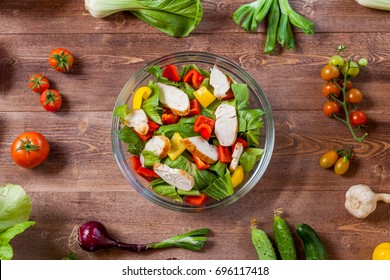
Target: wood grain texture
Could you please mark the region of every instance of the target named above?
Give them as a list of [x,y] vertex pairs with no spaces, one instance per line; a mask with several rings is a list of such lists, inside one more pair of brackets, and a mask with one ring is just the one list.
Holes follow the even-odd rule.
[[[249,1],[202,1],[205,11],[203,20],[191,36],[179,39],[171,38],[123,11],[104,19],[95,19],[84,9],[83,0],[0,1],[0,184],[10,182],[22,185],[33,199],[32,220],[38,221],[36,225],[12,241],[16,259],[60,259],[68,253],[68,238],[75,226],[94,219],[105,223],[112,234],[120,240],[140,243],[156,241],[196,228],[209,227],[212,233],[204,250],[197,253],[176,249],[169,249],[139,254],[114,251],[79,254],[84,259],[165,259],[174,257],[184,259],[257,259],[250,240],[249,220],[257,217],[261,228],[272,236],[273,210],[280,207],[285,209],[285,217],[292,229],[295,224],[304,222],[316,229],[328,249],[331,259],[370,259],[374,246],[389,239],[390,206],[380,202],[376,211],[365,220],[357,220],[344,209],[344,194],[352,184],[363,183],[370,185],[374,191],[390,193],[390,97],[390,13],[362,7],[352,0],[311,1],[289,0],[294,9],[316,23],[316,32],[312,37],[296,31],[296,50],[290,51],[277,49],[275,55],[264,55],[265,28],[262,23],[257,32],[247,33],[235,25],[231,17],[236,8]],[[190,214],[173,212],[159,207],[148,201],[135,191],[123,177],[114,159],[110,138],[111,114],[118,94],[131,75],[148,63],[164,55],[187,50],[209,52],[224,56],[246,69],[260,84],[270,101],[275,120],[275,147],[271,161],[262,179],[244,198],[229,207],[205,213]],[[321,93],[320,69],[341,42],[348,46],[348,53],[352,58],[367,57],[370,65],[353,82],[364,92],[365,98],[360,107],[368,114],[367,140],[363,143],[354,142],[345,126],[323,115],[322,109],[325,99]],[[32,170],[20,168],[13,163],[9,153],[10,145],[17,135],[28,130],[39,131],[46,136],[51,146],[51,152],[46,162]],[[61,111],[54,114],[43,111],[37,95],[27,90],[27,80],[31,73],[46,73],[55,88],[63,94],[64,102]],[[347,176],[337,176],[330,170],[320,169],[318,159],[326,150],[353,145],[355,155]],[[74,53],[76,62],[70,74],[65,75],[49,69],[47,58],[50,51],[57,47],[65,47]],[[304,259],[302,244],[294,233],[299,259]]]

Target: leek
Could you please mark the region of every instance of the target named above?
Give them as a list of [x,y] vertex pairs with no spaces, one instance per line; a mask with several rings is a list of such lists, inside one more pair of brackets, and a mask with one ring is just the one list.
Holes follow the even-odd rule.
[[200,0],[85,0],[85,7],[93,17],[100,18],[106,17],[112,14],[123,11],[129,11],[138,18],[163,32],[173,37],[186,37],[194,30],[201,21],[203,16],[203,9]]

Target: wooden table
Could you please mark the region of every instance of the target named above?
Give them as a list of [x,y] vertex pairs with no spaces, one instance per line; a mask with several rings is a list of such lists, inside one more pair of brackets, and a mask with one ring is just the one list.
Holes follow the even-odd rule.
[[[68,253],[68,237],[75,226],[90,220],[98,220],[106,224],[114,236],[124,241],[139,242],[156,241],[191,229],[210,227],[213,233],[203,251],[198,253],[177,249],[170,249],[139,254],[114,251],[79,254],[82,259],[165,259],[173,257],[184,259],[257,259],[250,239],[249,220],[257,217],[262,229],[272,234],[273,210],[280,207],[285,209],[285,218],[291,226],[304,222],[315,228],[325,243],[331,259],[370,259],[374,247],[381,242],[390,241],[390,206],[381,202],[373,214],[363,220],[355,219],[344,208],[345,191],[353,184],[362,183],[370,185],[374,191],[390,193],[390,96],[390,12],[362,8],[352,0],[308,1],[290,0],[294,9],[316,23],[316,33],[311,36],[295,32],[296,49],[292,51],[279,50],[273,55],[264,55],[265,28],[262,24],[258,32],[248,33],[237,27],[231,19],[232,14],[244,1],[203,0],[204,20],[188,38],[172,38],[145,24],[128,13],[118,13],[105,19],[94,19],[84,8],[83,1],[69,0],[65,1],[33,0],[10,1],[2,0],[0,6],[0,185],[9,182],[22,185],[31,197],[33,204],[32,220],[37,221],[36,225],[12,241],[16,259],[60,259]],[[110,141],[110,129],[112,110],[119,92],[131,75],[147,63],[166,54],[187,50],[209,52],[224,56],[239,64],[253,75],[267,94],[275,117],[276,141],[272,160],[262,180],[249,194],[234,205],[210,212],[193,214],[173,212],[154,205],[135,191],[122,176],[114,159]],[[355,83],[366,95],[361,107],[368,115],[368,139],[363,143],[354,142],[346,127],[324,116],[321,110],[325,100],[321,92],[322,81],[319,72],[340,43],[348,46],[348,54],[355,58],[368,57],[369,67],[356,78]],[[46,136],[52,149],[47,161],[36,169],[24,169],[15,165],[9,153],[11,143],[22,131],[38,131]],[[28,76],[37,72],[44,72],[64,97],[63,107],[59,113],[45,112],[39,103],[39,97],[27,89]],[[319,156],[328,150],[352,145],[356,154],[347,175],[340,177],[330,170],[324,170],[318,166]],[[74,52],[76,62],[70,74],[61,74],[50,69],[47,60],[49,52],[56,47],[63,47]],[[304,258],[302,245],[295,235],[300,260]]]

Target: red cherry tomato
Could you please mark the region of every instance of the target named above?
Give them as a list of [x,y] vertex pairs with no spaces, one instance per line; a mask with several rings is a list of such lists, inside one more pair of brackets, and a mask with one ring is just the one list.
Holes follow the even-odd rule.
[[348,90],[346,94],[346,101],[349,103],[356,104],[360,103],[363,99],[363,95],[361,91],[359,89],[355,88],[352,88]]
[[331,82],[327,82],[323,84],[322,88],[322,92],[325,97],[327,97],[331,94],[335,95],[337,98],[340,94],[340,88],[335,84]]
[[52,68],[57,71],[67,73],[65,72],[69,72],[69,71],[73,65],[74,61],[74,58],[72,54],[67,50],[63,48],[57,48],[53,50],[52,50],[49,55],[49,63]]
[[48,89],[41,93],[40,98],[40,102],[44,108],[48,111],[53,112],[57,111],[61,108],[62,104],[62,98],[60,94],[57,90],[52,90]]
[[337,66],[328,64],[323,67],[321,71],[321,75],[322,79],[326,81],[330,81],[330,80],[338,78],[340,74],[339,68]]
[[41,74],[34,74],[29,77],[29,82],[28,84],[30,89],[37,93],[41,93],[50,87],[50,85],[49,81],[46,77]]
[[367,122],[367,118],[364,112],[356,110],[357,111],[353,111],[350,115],[350,123],[352,126],[365,125]]
[[328,101],[327,104],[326,102],[323,108],[323,111],[326,116],[331,117],[333,114],[341,112],[340,111],[340,107],[336,102],[332,101]]

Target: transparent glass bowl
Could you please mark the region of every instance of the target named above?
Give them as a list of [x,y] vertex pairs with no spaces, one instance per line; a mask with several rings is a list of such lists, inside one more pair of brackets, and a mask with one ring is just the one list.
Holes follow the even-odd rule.
[[155,193],[151,187],[148,187],[148,182],[138,175],[129,165],[127,160],[131,155],[127,150],[127,144],[122,142],[118,137],[117,132],[121,127],[120,121],[118,117],[113,117],[111,128],[111,138],[114,155],[116,160],[123,175],[134,188],[143,196],[154,203],[162,207],[176,211],[191,212],[201,212],[207,210],[223,207],[231,204],[237,201],[245,195],[254,187],[258,184],[266,169],[270,161],[273,150],[275,136],[273,114],[268,99],[258,83],[252,78],[250,74],[235,63],[217,55],[201,52],[182,52],[165,56],[151,62],[133,75],[128,81],[121,91],[118,97],[114,108],[124,104],[131,106],[133,97],[133,92],[141,86],[147,85],[150,80],[155,80],[153,76],[146,71],[151,65],[158,65],[162,67],[171,64],[176,65],[180,69],[184,66],[190,64],[195,64],[202,69],[209,70],[215,64],[226,74],[230,75],[236,82],[247,84],[250,92],[250,108],[261,108],[266,113],[263,117],[264,127],[261,131],[261,137],[259,147],[264,149],[264,153],[261,159],[244,181],[236,188],[234,194],[220,201],[211,199],[202,206],[197,206],[176,202],[168,198],[163,197]]

